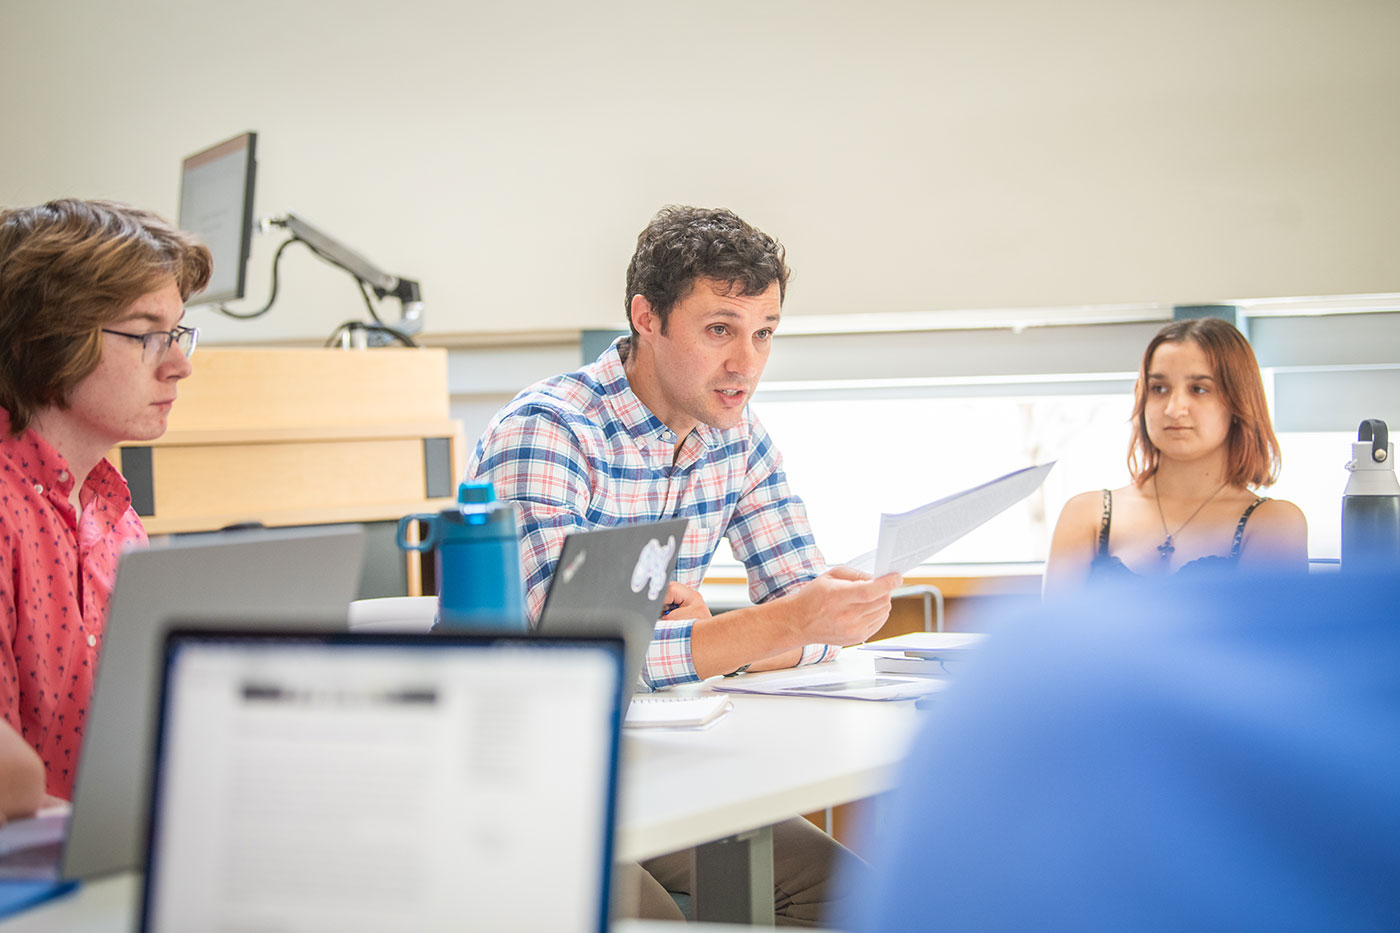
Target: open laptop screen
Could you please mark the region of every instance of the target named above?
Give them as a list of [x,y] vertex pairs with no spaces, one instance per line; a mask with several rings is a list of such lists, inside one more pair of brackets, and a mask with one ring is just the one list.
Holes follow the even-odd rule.
[[78,768],[69,833],[62,860],[63,876],[84,879],[141,867],[145,860],[146,805],[148,801],[162,638],[171,618],[184,618],[188,627],[203,627],[196,617],[218,621],[237,616],[241,627],[288,627],[345,630],[346,607],[353,597],[359,579],[365,532],[358,524],[191,535],[122,555],[103,635],[101,657]]
[[455,635],[239,635],[177,630],[169,638],[142,928],[161,931],[209,929],[350,930],[522,929],[605,930],[615,802],[622,645],[617,640],[496,638]]

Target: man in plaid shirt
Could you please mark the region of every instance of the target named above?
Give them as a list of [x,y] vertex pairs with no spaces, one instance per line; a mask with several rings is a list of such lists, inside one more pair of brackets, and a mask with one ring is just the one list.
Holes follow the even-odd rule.
[[[770,670],[826,661],[842,646],[859,643],[880,628],[889,614],[896,574],[874,580],[842,566],[827,571],[811,533],[803,504],[788,488],[779,453],[747,405],[767,360],[780,317],[789,272],[781,244],[726,210],[664,208],[640,235],[627,274],[626,310],[631,332],[582,369],[528,387],[492,420],[467,466],[467,478],[492,482],[500,498],[518,502],[528,611],[537,617],[565,536],[573,531],[681,517],[690,519],[667,600],[671,608],[657,626],[643,676],[657,688],[745,670]],[[833,896],[826,876],[840,846],[803,819],[774,826],[776,909],[782,919],[818,921]],[[712,617],[696,590],[722,535],[747,568],[754,607]],[[645,867],[670,891],[688,891],[689,852],[647,862]],[[643,889],[643,915],[669,916],[667,895]]]

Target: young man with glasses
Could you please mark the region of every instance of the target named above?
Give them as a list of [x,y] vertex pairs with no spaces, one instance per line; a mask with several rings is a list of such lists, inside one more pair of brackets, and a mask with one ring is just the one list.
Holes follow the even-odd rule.
[[185,300],[208,284],[212,261],[207,247],[148,212],[111,202],[59,200],[35,207],[0,212],[0,342],[12,357],[0,371],[0,718],[23,736],[45,762],[47,794],[69,799],[109,600],[122,548],[147,539],[124,479],[104,457],[120,442],[151,440],[163,435],[180,380],[188,376],[198,331],[181,325]]

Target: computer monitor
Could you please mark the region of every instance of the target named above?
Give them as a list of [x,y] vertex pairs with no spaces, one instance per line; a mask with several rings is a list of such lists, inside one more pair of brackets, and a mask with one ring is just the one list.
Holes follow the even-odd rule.
[[241,299],[245,296],[246,266],[251,247],[256,162],[255,158],[256,132],[247,132],[187,157],[183,161],[178,221],[180,227],[199,236],[210,248],[213,258],[212,276],[208,287],[199,297],[199,302],[214,304]]

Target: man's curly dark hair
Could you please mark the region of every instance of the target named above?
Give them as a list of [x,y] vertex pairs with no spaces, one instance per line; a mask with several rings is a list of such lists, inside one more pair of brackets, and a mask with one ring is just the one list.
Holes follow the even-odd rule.
[[671,205],[661,209],[640,234],[627,273],[626,314],[634,339],[637,333],[631,319],[632,297],[642,294],[658,317],[664,334],[672,307],[689,294],[697,279],[704,278],[725,284],[740,296],[761,295],[777,281],[781,304],[790,272],[781,243],[752,226],[727,209],[713,209]]

